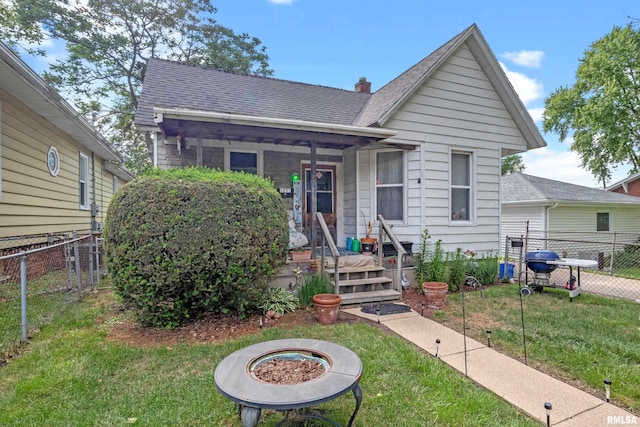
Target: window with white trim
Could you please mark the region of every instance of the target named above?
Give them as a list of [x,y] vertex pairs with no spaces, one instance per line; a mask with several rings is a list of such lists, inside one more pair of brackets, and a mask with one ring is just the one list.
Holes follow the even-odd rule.
[[452,222],[467,221],[472,221],[473,197],[473,184],[472,153],[464,152],[451,152],[451,159],[450,194],[450,209]]
[[400,221],[404,220],[405,209],[404,204],[404,152],[400,150],[398,151],[391,151],[377,152],[375,155],[375,182],[376,204],[376,215],[381,214],[385,220],[394,221]]
[[113,177],[113,193],[114,195],[117,191],[119,187],[119,181],[117,175],[114,174]]
[[80,204],[80,208],[87,210],[89,209],[89,166],[88,157],[81,152],[79,155],[79,184]]
[[597,215],[597,231],[610,231],[610,213],[606,212],[598,212]]

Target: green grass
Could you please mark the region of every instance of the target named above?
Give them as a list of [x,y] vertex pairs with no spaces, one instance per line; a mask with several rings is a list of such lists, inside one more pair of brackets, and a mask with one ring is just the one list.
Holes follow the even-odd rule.
[[[534,426],[539,424],[491,393],[476,385],[438,360],[420,351],[400,338],[364,323],[265,329],[257,334],[222,344],[176,345],[169,348],[135,348],[106,339],[110,329],[127,315],[116,310],[111,293],[103,292],[87,297],[81,304],[73,304],[32,340],[24,353],[0,369],[0,426],[44,425],[51,426],[109,426],[130,424],[145,426],[240,426],[236,407],[215,390],[214,371],[217,364],[230,353],[247,345],[266,340],[299,337],[327,340],[344,345],[358,354],[363,363],[362,385],[364,394],[363,404],[355,422],[355,426]],[[323,414],[345,425],[353,411],[354,399],[350,394],[319,406]],[[282,419],[282,414],[265,411],[260,425],[273,426]]]
[[[612,379],[612,402],[636,413],[640,412],[640,305],[629,301],[583,294],[569,301],[568,292],[561,290],[545,289],[543,293],[534,292],[530,297],[523,298],[523,305],[527,359],[529,365],[545,371],[560,379],[570,382],[599,396],[604,397],[604,378]],[[519,290],[519,285],[501,285],[485,289],[482,298],[479,292],[466,292],[465,297],[465,314],[468,335],[483,343],[487,343],[486,329],[492,329],[492,347],[511,356],[522,360],[524,356]],[[449,295],[446,311],[439,313],[438,321],[462,333],[462,314],[461,293]]]

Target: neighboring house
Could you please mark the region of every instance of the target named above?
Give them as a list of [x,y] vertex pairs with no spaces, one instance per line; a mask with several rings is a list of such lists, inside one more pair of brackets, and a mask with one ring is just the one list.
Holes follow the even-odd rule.
[[[502,213],[501,226],[503,241],[505,236],[518,237],[525,234],[527,221],[530,235],[541,238],[562,232],[569,234],[575,232],[583,232],[592,237],[599,231],[610,236],[610,232],[631,233],[640,233],[640,198],[528,175],[517,172],[501,177],[501,195]],[[636,238],[638,234],[629,234]],[[584,240],[584,236],[579,237]]]
[[17,236],[26,237],[51,233],[84,233],[101,228],[109,202],[116,189],[134,177],[123,166],[123,159],[108,142],[57,93],[4,44],[0,43],[0,239]]
[[626,178],[613,184],[606,189],[608,191],[640,197],[640,173],[637,173]]
[[372,222],[374,238],[378,235],[377,215],[381,214],[391,225],[399,240],[419,243],[422,231],[427,228],[434,239],[442,239],[446,250],[465,249],[496,251],[500,243],[500,201],[499,196],[501,157],[545,146],[545,142],[505,75],[475,23],[373,94],[367,78],[360,78],[352,91],[263,77],[240,75],[155,59],[149,61],[135,119],[136,127],[146,135],[155,166],[166,168],[199,165],[229,170],[240,170],[271,178],[297,223],[309,234],[315,209],[323,214],[339,246],[343,246],[347,237],[364,237],[368,223]]

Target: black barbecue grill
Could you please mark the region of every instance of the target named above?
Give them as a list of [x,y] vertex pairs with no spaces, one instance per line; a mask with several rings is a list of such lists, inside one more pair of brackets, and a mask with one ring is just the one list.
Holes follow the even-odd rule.
[[549,286],[550,274],[559,266],[551,264],[547,264],[547,261],[553,261],[560,260],[559,255],[555,252],[547,250],[526,252],[525,259],[527,268],[533,272],[533,281],[530,282],[527,276],[526,285],[520,289],[521,295],[526,296],[530,295],[532,289],[537,291]]

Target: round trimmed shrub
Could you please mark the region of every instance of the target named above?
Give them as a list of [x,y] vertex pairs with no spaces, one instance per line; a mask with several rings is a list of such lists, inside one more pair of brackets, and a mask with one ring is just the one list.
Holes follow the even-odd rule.
[[199,168],[154,170],[122,187],[114,197],[108,209],[104,232],[106,260],[116,291],[127,305],[132,307],[139,322],[146,326],[174,327],[205,312],[247,314],[256,309],[278,268],[284,264],[289,240],[287,214],[280,195],[269,181],[253,175]]

